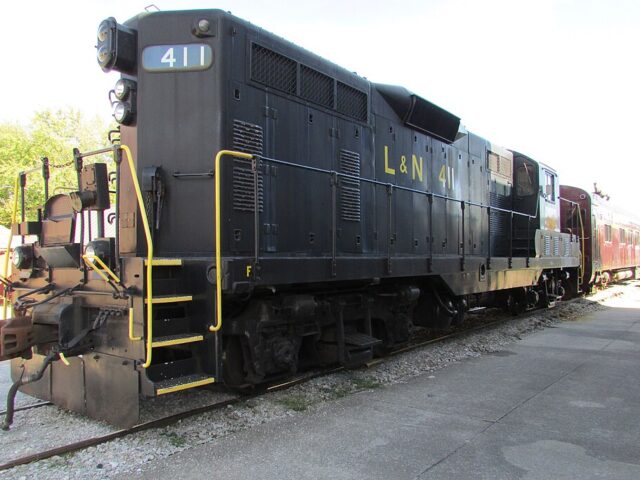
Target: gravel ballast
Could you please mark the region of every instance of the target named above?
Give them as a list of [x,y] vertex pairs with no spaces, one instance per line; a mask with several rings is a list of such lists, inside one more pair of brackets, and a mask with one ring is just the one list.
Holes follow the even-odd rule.
[[[590,297],[560,304],[554,309],[534,311],[501,324],[472,332],[385,359],[371,367],[325,375],[283,391],[273,392],[250,398],[238,404],[185,419],[165,428],[144,431],[77,452],[36,462],[0,472],[0,478],[18,478],[59,479],[92,478],[101,479],[124,474],[135,475],[147,463],[255,426],[314,411],[318,406],[361,391],[381,388],[401,382],[408,382],[417,375],[434,373],[450,364],[487,353],[497,352],[528,334],[563,321],[575,320],[599,308],[608,299],[625,294],[625,289],[636,288],[636,281],[623,285],[618,285]],[[0,464],[21,456],[68,443],[115,431],[115,427],[67,412],[52,405],[17,413],[12,431],[0,432],[3,447],[0,451]],[[156,398],[141,405],[142,419],[146,421],[168,413],[186,410],[231,398],[234,394],[205,390],[197,390]],[[505,314],[492,311],[481,313],[488,319]]]

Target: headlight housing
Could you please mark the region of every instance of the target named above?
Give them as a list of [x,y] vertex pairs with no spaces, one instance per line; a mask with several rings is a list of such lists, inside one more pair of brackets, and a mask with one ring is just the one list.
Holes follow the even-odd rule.
[[97,61],[101,68],[106,72],[113,70],[123,72],[134,73],[136,66],[136,58],[137,42],[136,31],[119,24],[111,17],[102,21],[99,26],[97,33]]
[[97,238],[87,243],[85,250],[85,255],[91,259],[93,257],[99,257],[104,263],[110,267],[113,267],[115,257],[114,254],[114,238]]
[[128,125],[133,121],[133,117],[130,105],[124,102],[115,102],[113,108],[113,116],[116,121],[121,124]]
[[31,268],[33,259],[33,249],[31,245],[21,245],[14,248],[12,261],[15,268],[21,270],[27,269]]
[[114,93],[117,99],[122,101],[127,100],[135,89],[135,82],[129,79],[121,78],[116,83],[114,89]]

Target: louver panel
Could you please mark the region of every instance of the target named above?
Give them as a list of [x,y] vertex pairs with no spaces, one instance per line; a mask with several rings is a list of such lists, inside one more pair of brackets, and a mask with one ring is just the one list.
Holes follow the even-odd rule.
[[278,90],[291,94],[296,94],[297,86],[297,62],[285,56],[254,43],[252,45],[251,68],[251,77],[253,80]]
[[[342,178],[340,182],[341,188],[340,192],[341,200],[341,218],[346,221],[352,221],[359,222],[361,215],[361,197],[360,182],[356,180],[346,178]],[[340,170],[344,173],[358,177],[360,176],[360,156],[358,153],[346,150],[340,150]]]
[[[246,160],[234,159],[233,172],[233,205],[235,210],[253,212],[255,209],[255,199],[254,174],[251,168],[251,162]],[[233,125],[233,148],[239,151],[256,155],[262,155],[263,151],[263,128],[257,125],[235,119]],[[259,210],[263,212],[263,180],[260,174],[258,176],[258,190]]]

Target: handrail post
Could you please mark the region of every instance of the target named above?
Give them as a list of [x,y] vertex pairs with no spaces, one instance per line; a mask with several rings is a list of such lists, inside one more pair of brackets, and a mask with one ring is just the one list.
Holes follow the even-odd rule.
[[434,239],[433,232],[433,193],[427,193],[429,218],[429,257],[427,261],[427,269],[428,273],[431,273],[433,265],[433,243]]
[[530,231],[531,217],[527,215],[527,240],[526,238],[527,246],[527,253],[526,266],[528,267],[530,266],[530,262],[531,246]]
[[[27,180],[27,172],[21,172],[19,176],[20,176],[21,210],[21,222],[25,222],[26,218],[26,197],[25,199]],[[23,244],[25,240],[25,236],[21,234],[21,240]]]
[[332,218],[332,249],[331,272],[331,276],[334,277],[337,275],[337,197],[338,179],[337,172],[333,171],[331,173],[330,179],[332,202],[332,208],[331,212]]
[[220,330],[222,326],[222,269],[221,246],[221,178],[220,169],[221,161],[224,156],[228,156],[242,159],[251,160],[254,156],[251,154],[230,150],[220,150],[216,155],[214,160],[215,202],[215,244],[216,266],[216,301],[215,305],[216,311],[216,315],[215,324],[208,327],[210,332],[216,332]]
[[153,243],[146,210],[144,204],[135,166],[131,151],[127,145],[120,145],[119,148],[126,153],[128,165],[130,169],[138,206],[140,210],[147,246],[147,263],[146,276],[147,286],[146,290],[147,306],[147,316],[146,360],[142,365],[143,368],[148,368],[151,364],[152,357],[153,317],[152,273],[153,257]]
[[120,242],[120,202],[121,204],[120,195],[121,175],[122,151],[115,146],[112,151],[114,162],[116,166],[115,191],[115,219],[114,240],[115,262],[115,266],[116,272],[121,273]]
[[[18,198],[20,186],[20,175],[17,175],[14,184],[14,198],[11,219],[11,226],[16,223],[18,204]],[[11,248],[13,237],[13,227],[9,231],[8,238],[3,267],[3,277],[8,279],[9,257],[11,253]],[[7,319],[7,311],[8,307],[7,300],[8,300],[7,293],[7,288],[5,287],[3,291],[3,319]]]
[[392,210],[393,204],[393,200],[392,200],[394,185],[389,183],[387,186],[387,203],[388,219],[387,252],[387,274],[390,275],[392,271],[392,246],[394,242],[394,234],[392,226],[393,218]]
[[487,205],[487,252],[488,252],[486,264],[486,268],[489,269],[491,268],[491,207]]
[[513,223],[514,213],[512,210],[510,213],[509,220],[510,218],[509,225],[509,248],[508,267],[512,269],[513,247]]
[[252,158],[252,167],[254,183],[254,275],[256,275],[259,267],[259,251],[260,239],[259,235],[260,215],[259,182],[259,160],[256,158]]
[[50,170],[49,161],[48,157],[44,157],[41,159],[42,163],[42,175],[44,183],[44,198],[45,204],[49,197],[49,188]]
[[464,200],[461,200],[461,213],[462,219],[461,223],[462,231],[461,254],[460,265],[461,271],[465,271],[465,204]]

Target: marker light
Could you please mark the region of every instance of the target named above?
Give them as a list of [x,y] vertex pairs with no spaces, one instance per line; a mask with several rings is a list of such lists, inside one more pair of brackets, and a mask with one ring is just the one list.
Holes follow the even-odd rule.
[[97,60],[101,68],[105,71],[115,70],[122,72],[135,73],[136,65],[137,42],[136,31],[119,24],[111,17],[102,21],[99,26],[97,33]]
[[130,106],[123,102],[115,102],[113,110],[113,116],[118,123],[127,125],[130,121],[132,116]]
[[114,90],[115,95],[118,100],[126,100],[131,94],[135,87],[135,82],[127,79],[122,78],[117,81],[115,85]]
[[32,251],[32,247],[28,245],[22,245],[14,248],[12,261],[14,266],[18,269],[26,269],[31,267],[32,260],[33,256]]

